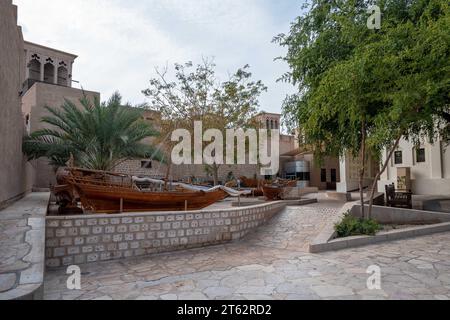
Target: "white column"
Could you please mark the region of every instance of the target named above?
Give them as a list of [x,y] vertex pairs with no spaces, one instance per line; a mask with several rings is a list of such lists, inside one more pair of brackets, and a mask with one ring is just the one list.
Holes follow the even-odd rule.
[[340,167],[340,181],[341,182],[337,183],[337,192],[344,193],[348,192],[347,191],[347,180],[348,164],[347,157],[346,155],[339,157]]
[[58,65],[59,61],[58,59],[54,59],[54,84],[57,84],[58,82]]
[[430,162],[431,178],[434,179],[442,179],[443,177],[442,162],[442,150],[440,141],[438,140],[432,145],[430,145],[430,150],[429,154],[430,158],[429,164]]
[[43,82],[44,80],[44,72],[45,60],[42,56],[41,58],[40,71],[40,81]]

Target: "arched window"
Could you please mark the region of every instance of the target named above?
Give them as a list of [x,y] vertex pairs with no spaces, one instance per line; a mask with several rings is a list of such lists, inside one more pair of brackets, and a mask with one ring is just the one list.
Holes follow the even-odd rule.
[[65,66],[60,66],[58,69],[58,79],[57,81],[58,85],[67,86],[68,82],[68,73],[67,68],[63,67]]
[[273,129],[274,129],[274,122],[275,121],[271,120],[271,124],[270,128]]
[[49,83],[54,83],[54,74],[55,68],[53,64],[48,62],[44,66],[44,82]]
[[268,118],[266,121],[266,128],[269,129],[270,129],[270,121]]
[[276,119],[275,124],[275,129],[279,129],[278,121]]
[[29,62],[28,66],[29,70],[29,79],[34,80],[40,81],[40,68],[41,64],[37,59],[33,59]]
[[30,132],[31,125],[30,118],[30,114],[27,114],[25,118],[25,124],[26,130],[29,135]]

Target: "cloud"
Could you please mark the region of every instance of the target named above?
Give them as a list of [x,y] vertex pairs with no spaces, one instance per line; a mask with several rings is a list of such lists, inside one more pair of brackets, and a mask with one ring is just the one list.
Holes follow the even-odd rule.
[[276,6],[270,0],[138,0],[134,1],[116,0],[13,0],[19,7],[19,22],[23,27],[26,40],[73,53],[79,56],[74,66],[73,76],[87,90],[100,91],[104,99],[115,90],[119,90],[126,99],[134,103],[146,101],[141,92],[147,85],[149,79],[155,75],[154,68],[162,65],[189,61],[198,62],[202,56],[215,58],[219,76],[224,77],[247,63],[251,65],[255,79],[261,79],[269,88],[269,92],[262,97],[260,106],[267,111],[280,112],[281,103],[285,95],[293,91],[290,85],[275,82],[287,70],[287,66],[280,62],[273,62],[274,58],[283,54],[283,49],[271,43],[272,37],[279,33],[288,31],[289,24],[299,12],[300,4],[296,0],[283,1],[284,5]]

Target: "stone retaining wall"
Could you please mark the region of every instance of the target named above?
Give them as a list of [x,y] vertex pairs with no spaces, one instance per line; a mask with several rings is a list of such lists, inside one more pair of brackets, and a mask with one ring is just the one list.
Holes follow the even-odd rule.
[[[392,241],[450,231],[450,214],[435,212],[376,206],[373,207],[372,218],[382,224],[417,225],[416,227],[410,227],[402,229],[387,231],[380,231],[374,236],[358,236],[342,238],[336,238],[337,235],[334,229],[334,224],[342,220],[344,214],[350,211],[353,216],[360,217],[360,213],[361,205],[356,202],[346,204],[336,216],[323,228],[321,232],[311,244],[309,248],[311,253],[319,253],[357,247],[374,244],[382,242]],[[367,204],[365,209],[368,210]]]
[[46,265],[51,268],[131,257],[219,244],[239,239],[255,228],[265,223],[286,206],[284,202],[273,202],[251,207],[222,210],[207,210],[191,212],[142,213],[112,215],[98,215],[55,217],[47,217],[46,226]]
[[[391,207],[377,206],[373,206],[372,214],[372,218],[376,220],[378,223],[385,224],[411,224],[409,225],[418,224],[433,224],[450,222],[450,213],[437,212],[412,209],[395,208]],[[356,217],[361,217],[361,205],[355,205],[351,210],[352,215]],[[368,210],[368,206],[366,204],[365,208]]]

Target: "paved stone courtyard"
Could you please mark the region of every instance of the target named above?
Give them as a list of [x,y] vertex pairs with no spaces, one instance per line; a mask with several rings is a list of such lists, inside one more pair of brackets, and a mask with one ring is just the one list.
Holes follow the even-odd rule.
[[45,227],[45,218],[50,193],[32,193],[3,210],[0,210],[0,300],[24,298],[43,298],[41,293],[44,271]]
[[[82,266],[82,290],[72,291],[66,289],[67,276],[64,269],[47,271],[44,290],[45,299],[101,299],[184,299],[191,300],[210,299],[365,299],[450,299],[450,233],[446,233],[359,248],[321,254],[311,254],[307,252],[309,242],[319,233],[327,218],[337,214],[343,203],[321,200],[318,204],[301,207],[289,207],[266,225],[249,235],[242,241],[224,245],[159,255],[136,259],[98,263]],[[366,286],[368,275],[365,270],[372,265],[380,265],[382,274],[382,290],[370,291]]]

